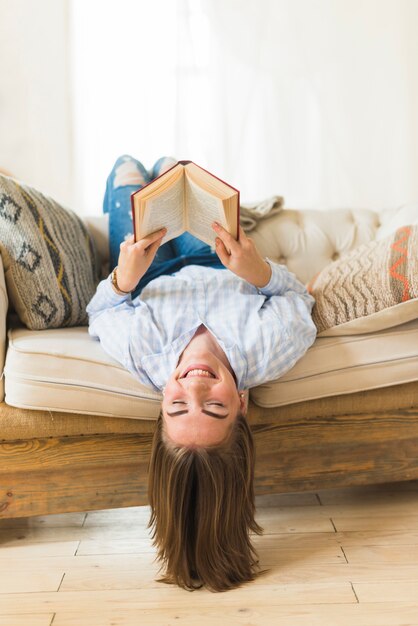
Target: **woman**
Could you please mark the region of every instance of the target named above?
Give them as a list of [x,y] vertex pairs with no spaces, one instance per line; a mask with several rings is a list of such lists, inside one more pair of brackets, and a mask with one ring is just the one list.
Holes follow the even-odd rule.
[[[253,484],[255,454],[253,438],[246,417],[249,388],[280,376],[290,369],[315,340],[316,328],[310,316],[314,300],[303,285],[285,267],[262,257],[253,242],[240,227],[238,242],[219,225],[212,225],[217,236],[215,251],[188,233],[161,245],[164,229],[136,242],[132,235],[121,243],[121,232],[110,223],[111,250],[117,263],[116,271],[100,283],[87,308],[90,334],[101,341],[103,348],[144,384],[164,395],[153,439],[149,471],[149,499],[151,515],[148,527],[153,529],[153,544],[157,549],[157,557],[166,571],[160,580],[193,590],[204,585],[212,591],[225,591],[255,578],[259,567],[256,552],[250,541],[250,532],[260,534],[264,531],[256,522]],[[117,160],[107,182],[104,210],[116,216],[116,210],[129,212],[131,193],[160,173],[162,168],[154,167],[151,177],[140,162],[126,155]],[[173,163],[163,159],[156,163],[167,168]]]

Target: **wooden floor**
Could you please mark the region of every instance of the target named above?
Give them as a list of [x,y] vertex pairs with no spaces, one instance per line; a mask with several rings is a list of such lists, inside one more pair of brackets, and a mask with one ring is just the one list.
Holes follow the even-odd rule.
[[265,528],[264,536],[255,537],[262,567],[271,569],[267,575],[232,591],[217,594],[204,589],[190,593],[175,586],[154,582],[159,568],[153,562],[153,550],[146,526],[149,514],[148,507],[131,508],[0,521],[0,626],[71,626],[215,625],[270,626],[418,626],[418,481],[313,493],[257,497],[258,522]]

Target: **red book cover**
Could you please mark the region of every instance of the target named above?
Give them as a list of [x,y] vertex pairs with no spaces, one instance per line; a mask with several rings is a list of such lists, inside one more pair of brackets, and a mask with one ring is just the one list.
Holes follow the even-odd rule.
[[240,207],[240,191],[228,183],[202,167],[190,160],[179,160],[178,162],[154,179],[145,185],[141,187],[141,189],[131,194],[131,202],[132,218],[134,233],[134,237],[135,243],[137,240],[135,221],[134,197],[138,192],[143,190],[149,185],[165,175],[179,164],[185,165],[189,163],[194,163],[198,167],[224,184],[235,191],[238,195],[237,200],[237,240],[239,240],[239,229]]

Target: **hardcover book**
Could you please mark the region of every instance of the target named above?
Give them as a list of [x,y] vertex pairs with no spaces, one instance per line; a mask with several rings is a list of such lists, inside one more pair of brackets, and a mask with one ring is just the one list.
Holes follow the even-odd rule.
[[135,242],[165,226],[168,230],[162,241],[162,245],[186,231],[213,247],[215,243],[216,234],[210,225],[217,220],[237,241],[239,230],[239,191],[192,161],[179,161],[177,164],[131,195],[132,212]]

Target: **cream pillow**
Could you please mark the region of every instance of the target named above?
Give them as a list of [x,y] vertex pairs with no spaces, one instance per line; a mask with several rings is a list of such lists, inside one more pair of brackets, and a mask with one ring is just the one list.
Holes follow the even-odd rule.
[[307,288],[315,299],[312,315],[318,330],[318,336],[348,335],[375,332],[410,321],[418,317],[418,226],[402,226],[389,236],[379,241],[373,241],[358,247],[340,259],[328,265],[309,282]]

